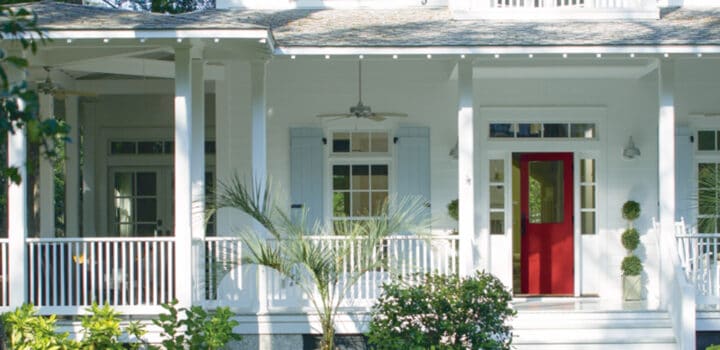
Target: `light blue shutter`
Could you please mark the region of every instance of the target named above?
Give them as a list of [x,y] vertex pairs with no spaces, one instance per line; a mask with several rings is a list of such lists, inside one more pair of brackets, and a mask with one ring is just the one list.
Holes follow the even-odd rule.
[[316,222],[322,224],[323,214],[323,196],[324,190],[323,181],[324,161],[323,138],[323,130],[319,128],[290,128],[290,134],[291,198],[291,213],[294,217],[298,217],[303,209],[307,211],[307,222],[309,227],[313,226]]
[[397,130],[396,135],[397,139],[396,143],[397,165],[396,188],[398,196],[401,198],[408,196],[421,196],[427,203],[426,212],[428,220],[430,216],[430,210],[429,206],[430,200],[430,129],[426,127],[402,127]]

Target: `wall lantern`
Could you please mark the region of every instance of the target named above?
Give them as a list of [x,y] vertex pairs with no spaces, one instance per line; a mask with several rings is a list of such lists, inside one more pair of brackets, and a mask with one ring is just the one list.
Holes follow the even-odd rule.
[[630,136],[627,142],[622,151],[622,155],[624,159],[629,160],[631,160],[637,158],[641,155],[641,151],[638,149],[634,143],[632,136]]

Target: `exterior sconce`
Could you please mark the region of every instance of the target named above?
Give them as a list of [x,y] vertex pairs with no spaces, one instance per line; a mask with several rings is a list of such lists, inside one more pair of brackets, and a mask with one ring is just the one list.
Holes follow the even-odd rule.
[[628,160],[632,160],[639,157],[641,155],[641,151],[637,148],[633,141],[632,136],[630,136],[627,142],[622,151],[622,155],[624,159]]

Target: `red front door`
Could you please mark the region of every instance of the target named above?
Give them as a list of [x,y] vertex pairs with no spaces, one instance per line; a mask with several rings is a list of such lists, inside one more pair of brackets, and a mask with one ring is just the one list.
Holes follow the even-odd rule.
[[574,260],[573,247],[573,208],[572,153],[529,153],[520,155],[521,181],[521,290],[523,294],[534,294],[573,295],[573,284]]

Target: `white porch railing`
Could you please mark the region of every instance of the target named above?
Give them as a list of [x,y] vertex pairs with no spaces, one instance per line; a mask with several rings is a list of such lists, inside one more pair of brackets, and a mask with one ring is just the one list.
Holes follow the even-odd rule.
[[[458,251],[459,237],[454,235],[425,238],[409,235],[387,237],[381,246],[373,248],[369,256],[376,257],[386,256],[391,271],[381,268],[366,273],[352,286],[346,285],[346,280],[342,279],[337,287],[346,291],[343,306],[355,306],[364,307],[372,305],[375,299],[380,295],[382,284],[394,278],[400,278],[406,281],[412,281],[418,273],[436,272],[446,274],[458,272],[459,262]],[[225,289],[229,278],[233,289],[243,290],[243,269],[237,267],[241,259],[241,244],[237,238],[214,237],[205,239],[205,300],[214,302],[207,305],[222,305],[233,302],[237,308],[237,301],[223,300],[219,296],[218,286],[222,283]],[[310,306],[308,296],[303,294],[299,288],[273,270],[269,270],[264,281],[257,281],[266,285],[267,294],[259,296],[258,302],[270,309],[300,309]],[[346,249],[350,251],[350,259],[341,267],[346,274],[358,270],[360,262],[357,258],[364,255],[363,246],[360,241],[353,241],[341,236],[315,236],[309,238],[315,243],[331,249]]]
[[[434,236],[427,238],[411,235],[399,235],[386,238],[381,246],[374,247],[368,256],[375,257],[386,256],[389,269],[381,268],[363,274],[354,285],[347,285],[347,279],[342,277],[336,288],[345,291],[343,306],[348,307],[370,307],[380,295],[383,283],[388,282],[392,279],[401,279],[412,283],[418,278],[418,274],[436,272],[445,274],[458,273],[459,263],[458,251],[459,237],[455,235],[441,236]],[[303,295],[299,289],[274,271],[268,274],[268,289],[269,295],[268,308],[283,308],[306,307],[310,305],[308,295]],[[349,276],[353,271],[357,271],[361,262],[356,258],[364,255],[362,242],[358,240],[353,241],[341,236],[317,236],[312,238],[316,243],[334,249],[346,249],[350,251],[350,259],[342,267],[344,276]]]
[[676,237],[680,262],[687,279],[694,285],[698,304],[720,304],[720,271],[718,263],[720,248],[720,234],[716,234],[696,233],[686,229],[684,223],[677,223]]
[[9,239],[0,239],[0,307],[9,307],[9,287],[10,283],[9,279],[8,262],[8,255]]
[[85,307],[95,302],[101,304],[108,303],[124,313],[148,313],[154,311],[147,306],[156,306],[171,301],[175,296],[174,238],[72,238],[62,239],[27,239],[28,251],[28,301],[38,307],[41,313],[72,314],[82,313]]

